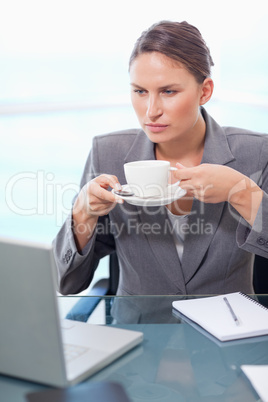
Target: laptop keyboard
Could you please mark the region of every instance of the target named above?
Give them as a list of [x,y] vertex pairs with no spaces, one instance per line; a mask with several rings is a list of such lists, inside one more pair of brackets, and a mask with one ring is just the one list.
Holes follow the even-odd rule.
[[89,348],[71,344],[65,344],[63,345],[65,358],[67,362],[69,362],[85,353],[89,350]]

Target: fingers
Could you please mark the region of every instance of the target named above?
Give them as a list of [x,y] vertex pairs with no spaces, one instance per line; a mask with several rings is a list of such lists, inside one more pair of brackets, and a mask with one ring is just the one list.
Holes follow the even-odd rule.
[[216,203],[228,201],[228,195],[238,173],[226,166],[215,164],[208,164],[204,163],[197,166],[187,168],[179,163],[176,165],[178,169],[174,174],[177,178],[181,180],[180,187],[186,190],[188,195],[194,197],[203,202]]
[[174,171],[174,175],[177,179],[182,180],[187,180],[191,179],[194,173],[194,169],[196,168],[188,168],[179,163],[176,164],[177,169],[178,170]]
[[110,191],[106,190],[110,187],[116,190],[120,190],[121,186],[116,176],[109,175],[103,174],[92,180],[89,184],[89,188],[90,194],[91,194],[96,197],[100,200],[113,203],[115,202],[122,203],[123,201],[122,199],[115,194],[114,194]]
[[123,203],[122,199],[107,189],[109,188],[120,189],[121,186],[116,176],[109,175],[103,174],[88,182],[81,190],[74,206],[74,214],[82,213],[88,217],[93,216],[101,216],[106,214],[112,210],[117,203]]
[[180,180],[180,187],[187,191],[187,195],[190,197],[194,197],[200,200],[204,200],[204,197],[207,190],[203,181],[202,176],[202,169],[201,165],[194,167],[190,167],[188,168],[181,164],[182,163],[177,163],[176,166],[178,170],[174,174],[175,177]]
[[106,189],[107,189],[110,187],[114,189],[119,190],[121,189],[121,186],[116,176],[105,174],[103,174],[99,176],[92,180],[92,182],[96,182],[97,183],[102,187]]

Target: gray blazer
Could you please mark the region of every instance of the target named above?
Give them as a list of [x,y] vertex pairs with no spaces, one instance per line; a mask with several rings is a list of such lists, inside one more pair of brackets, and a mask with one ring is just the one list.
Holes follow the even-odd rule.
[[[268,257],[268,136],[230,127],[221,127],[201,108],[206,122],[206,137],[202,163],[221,164],[235,169],[250,177],[264,189],[265,195],[252,229],[236,212],[228,203],[204,204],[195,199],[189,217],[189,229],[186,234],[182,262],[178,257],[171,228],[168,222],[166,206],[147,208],[130,205],[126,202],[122,205],[118,204],[108,215],[100,218],[94,236],[80,255],[77,250],[72,233],[71,215],[65,222],[54,242],[54,247],[59,276],[59,291],[64,294],[78,293],[89,286],[100,259],[116,249],[120,264],[120,277],[118,295],[187,294],[217,294],[238,291],[253,293],[252,281],[253,253]],[[122,185],[126,183],[123,168],[125,162],[155,158],[154,147],[142,130],[134,129],[95,137],[85,168],[81,182],[81,186],[91,179],[103,173],[116,175]]]

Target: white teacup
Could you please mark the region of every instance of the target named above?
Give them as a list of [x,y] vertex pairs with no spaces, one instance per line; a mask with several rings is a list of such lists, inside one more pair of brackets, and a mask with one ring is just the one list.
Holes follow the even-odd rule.
[[168,194],[169,190],[175,186],[178,186],[179,181],[174,184],[170,185],[168,183],[170,171],[178,169],[170,167],[170,161],[154,160],[145,160],[143,161],[139,161],[131,162],[124,164],[124,169],[127,182],[131,190],[135,195],[143,198],[147,197],[164,196]]

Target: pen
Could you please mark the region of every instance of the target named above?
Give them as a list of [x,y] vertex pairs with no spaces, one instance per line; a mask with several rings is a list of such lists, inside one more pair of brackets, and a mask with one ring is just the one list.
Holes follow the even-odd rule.
[[223,299],[227,306],[236,324],[236,325],[240,325],[238,318],[235,313],[230,304],[227,298],[225,296]]

